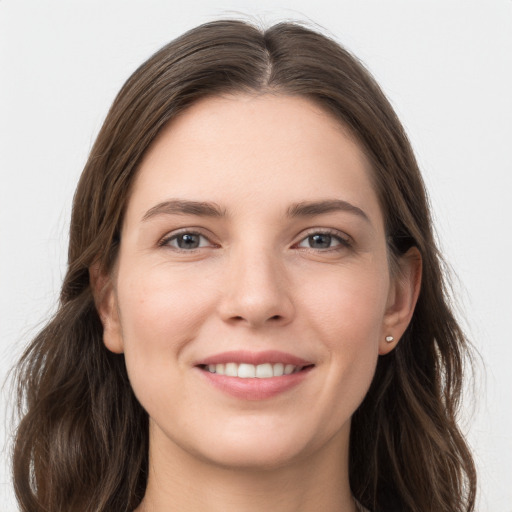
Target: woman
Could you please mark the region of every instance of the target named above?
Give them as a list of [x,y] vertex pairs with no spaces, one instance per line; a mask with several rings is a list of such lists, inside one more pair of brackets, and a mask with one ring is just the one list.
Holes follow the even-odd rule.
[[476,481],[472,458],[455,421],[467,344],[448,304],[423,183],[409,143],[388,101],[361,63],[334,42],[297,24],[282,23],[263,31],[243,22],[226,20],[202,25],[165,46],[134,73],[117,97],[92,150],[75,195],[70,234],[69,263],[58,312],[25,353],[19,367],[19,400],[25,405],[14,448],[14,479],[20,507],[27,511],[273,510],[278,511],[473,511]]

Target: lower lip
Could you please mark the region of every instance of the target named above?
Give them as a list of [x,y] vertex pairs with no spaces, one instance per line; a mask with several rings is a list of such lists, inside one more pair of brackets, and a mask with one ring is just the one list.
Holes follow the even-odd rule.
[[262,379],[254,378],[247,378],[231,377],[214,373],[198,368],[197,369],[210,384],[225,393],[241,400],[262,400],[271,398],[283,393],[299,385],[308,375],[313,368],[312,366],[304,369],[299,372],[287,375]]

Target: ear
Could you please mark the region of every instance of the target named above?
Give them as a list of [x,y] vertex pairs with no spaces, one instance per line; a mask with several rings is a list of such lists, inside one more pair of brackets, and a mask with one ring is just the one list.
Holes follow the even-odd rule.
[[90,281],[95,303],[103,328],[103,341],[106,347],[112,352],[120,354],[124,352],[124,347],[116,293],[112,280],[112,276],[102,270],[99,263],[95,263],[89,270]]
[[[422,259],[419,250],[415,247],[411,247],[404,255],[400,256],[397,263],[398,269],[392,279],[385,316],[384,315],[383,330],[379,344],[379,355],[385,355],[395,348],[399,340],[405,331],[411,320],[419,294],[421,285],[422,265]],[[389,337],[394,338],[389,341]]]

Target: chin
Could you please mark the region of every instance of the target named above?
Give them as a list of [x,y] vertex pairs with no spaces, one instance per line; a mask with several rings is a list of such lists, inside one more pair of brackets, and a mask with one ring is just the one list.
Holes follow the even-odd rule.
[[210,464],[228,469],[254,471],[271,471],[292,464],[300,459],[304,452],[304,448],[290,443],[264,443],[260,440],[248,440],[247,441],[218,445],[215,450],[210,450],[202,454],[204,460],[209,462]]
[[334,433],[312,428],[296,417],[292,421],[284,424],[278,421],[266,421],[262,418],[248,417],[245,421],[237,420],[219,427],[217,431],[213,428],[209,430],[208,435],[202,438],[201,442],[195,443],[196,455],[214,465],[229,468],[242,470],[267,471],[295,464],[302,460],[306,459],[326,445],[331,443],[338,436]]

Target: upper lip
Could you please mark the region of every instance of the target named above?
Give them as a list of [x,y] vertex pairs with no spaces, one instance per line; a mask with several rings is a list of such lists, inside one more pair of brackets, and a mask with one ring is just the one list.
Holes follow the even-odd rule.
[[234,363],[240,364],[244,363],[256,365],[267,363],[276,364],[276,363],[289,364],[302,367],[312,365],[312,362],[291,354],[274,350],[255,352],[244,350],[237,350],[235,351],[229,351],[216,354],[207,357],[197,362],[195,366]]

